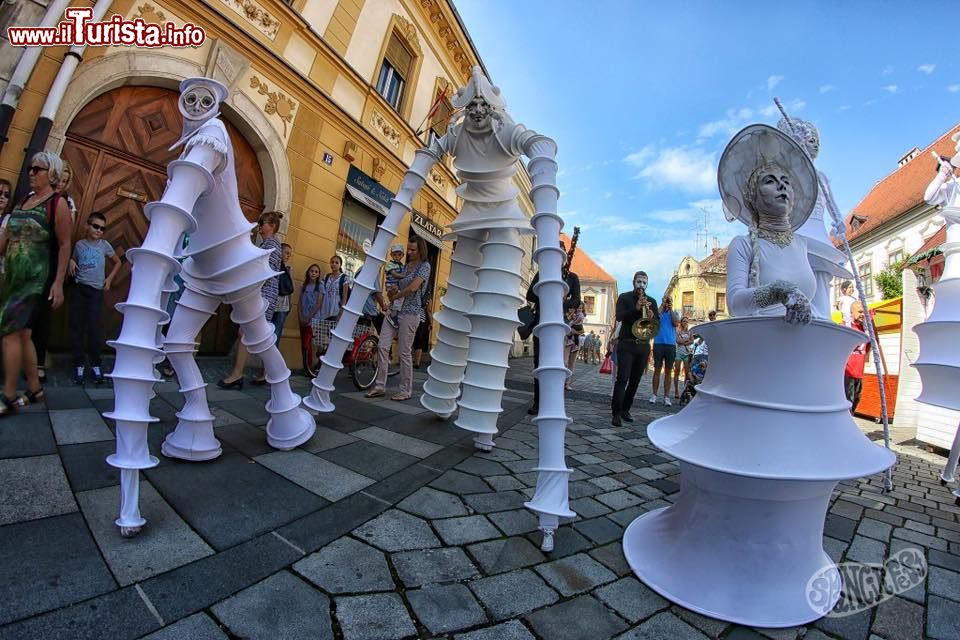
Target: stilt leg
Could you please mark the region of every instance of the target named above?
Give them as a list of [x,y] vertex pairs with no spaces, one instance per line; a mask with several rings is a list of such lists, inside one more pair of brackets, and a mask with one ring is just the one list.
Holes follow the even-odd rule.
[[443,307],[434,317],[439,326],[437,342],[431,352],[431,363],[420,400],[420,404],[440,417],[447,418],[455,412],[457,399],[460,395],[460,387],[467,364],[467,356],[471,323],[466,314],[471,311],[473,304],[472,295],[477,285],[477,269],[481,260],[479,249],[487,234],[483,232],[465,232],[457,236],[457,245],[452,257],[451,273],[447,283],[447,292],[441,300]]

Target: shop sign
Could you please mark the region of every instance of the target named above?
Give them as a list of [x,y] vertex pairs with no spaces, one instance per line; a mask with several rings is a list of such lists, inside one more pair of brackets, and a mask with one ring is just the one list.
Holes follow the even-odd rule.
[[412,220],[417,226],[438,239],[442,239],[444,234],[442,228],[430,219],[416,211],[412,211]]
[[384,215],[387,215],[394,197],[393,193],[375,181],[369,176],[352,165],[348,173],[346,186],[350,194],[361,202]]

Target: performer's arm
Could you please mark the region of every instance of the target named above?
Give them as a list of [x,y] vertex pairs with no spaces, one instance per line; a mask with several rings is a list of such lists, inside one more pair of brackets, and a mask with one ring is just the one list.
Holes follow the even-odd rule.
[[953,168],[950,162],[942,159],[938,172],[927,188],[924,195],[924,199],[928,204],[935,205],[943,204],[946,200],[946,185],[952,174]]

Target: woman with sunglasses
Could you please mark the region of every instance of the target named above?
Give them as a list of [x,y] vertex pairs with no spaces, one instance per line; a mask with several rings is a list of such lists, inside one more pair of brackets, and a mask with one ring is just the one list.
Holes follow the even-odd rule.
[[[70,255],[70,240],[73,227],[67,203],[53,190],[61,178],[63,164],[59,157],[49,152],[40,152],[33,156],[28,172],[29,184],[33,192],[6,217],[0,236],[0,250],[5,260],[3,281],[0,285],[0,334],[2,338],[5,376],[3,392],[0,396],[0,415],[7,415],[20,406],[41,401],[44,396],[38,375],[37,355],[30,336],[46,294],[52,309],[58,309],[63,304],[63,284]],[[16,398],[17,384],[21,369],[26,373],[27,389],[23,397]]]

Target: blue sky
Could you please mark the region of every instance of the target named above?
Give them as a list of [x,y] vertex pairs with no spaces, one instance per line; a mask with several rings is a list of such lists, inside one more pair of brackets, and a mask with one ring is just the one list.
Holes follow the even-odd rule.
[[514,119],[558,141],[561,197],[559,208],[569,229],[582,226],[581,245],[618,280],[621,292],[629,288],[633,271],[643,268],[651,275],[651,293],[659,296],[683,255],[704,256],[703,238],[696,239],[706,211],[709,248],[717,241],[724,245],[744,228],[725,221],[720,210],[715,176],[717,159],[729,138],[746,123],[776,123],[772,96],[780,96],[791,114],[813,121],[821,131],[821,153],[816,165],[829,176],[839,208],[846,214],[913,146],[924,147],[960,120],[960,65],[947,54],[956,44],[950,30],[958,7],[954,3],[861,1],[790,3],[731,1],[669,3],[634,0],[454,0],[492,79],[500,88]]

